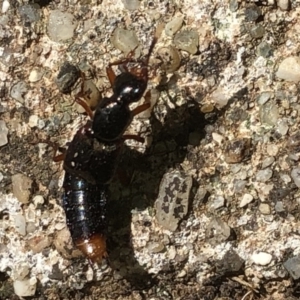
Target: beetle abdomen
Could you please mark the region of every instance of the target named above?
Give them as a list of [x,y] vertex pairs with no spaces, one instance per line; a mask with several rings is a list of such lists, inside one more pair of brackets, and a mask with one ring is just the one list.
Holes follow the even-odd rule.
[[63,185],[64,189],[63,200],[63,206],[66,216],[67,225],[70,231],[73,242],[83,253],[86,256],[93,262],[101,262],[102,258],[106,256],[106,240],[105,236],[106,224],[106,198],[105,187],[91,184],[84,180],[76,176],[74,176],[66,172]]

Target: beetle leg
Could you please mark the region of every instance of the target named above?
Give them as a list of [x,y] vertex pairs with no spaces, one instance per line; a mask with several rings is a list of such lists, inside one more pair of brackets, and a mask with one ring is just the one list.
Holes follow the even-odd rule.
[[91,109],[85,101],[80,98],[76,98],[75,101],[77,103],[83,107],[90,118],[92,121],[93,119],[93,117],[94,115]]
[[135,116],[148,109],[151,107],[150,98],[151,98],[151,94],[150,90],[148,91],[147,92],[144,97],[146,101],[142,104],[131,111],[131,118],[133,118]]
[[144,141],[144,138],[138,135],[126,134],[124,135],[123,135],[121,139],[121,143],[122,143],[126,140],[131,139],[141,143],[144,143],[145,139]]

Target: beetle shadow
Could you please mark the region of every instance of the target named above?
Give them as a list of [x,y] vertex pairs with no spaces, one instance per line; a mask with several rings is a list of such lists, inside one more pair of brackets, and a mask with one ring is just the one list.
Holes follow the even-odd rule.
[[[204,126],[212,120],[206,120],[204,114],[200,111],[198,103],[191,99],[187,104],[174,109],[169,109],[164,118],[163,124],[153,116],[151,118],[151,124],[153,141],[150,148],[143,154],[127,147],[125,147],[120,167],[129,173],[134,175],[129,187],[125,187],[113,182],[112,186],[118,186],[120,198],[116,199],[112,191],[111,200],[108,204],[108,218],[109,222],[108,237],[108,248],[110,264],[113,270],[123,278],[127,279],[133,288],[138,289],[144,289],[153,286],[157,281],[155,276],[148,273],[142,265],[137,261],[131,241],[131,224],[132,210],[140,211],[154,206],[154,203],[157,198],[160,182],[164,174],[170,169],[183,162],[187,154],[190,132],[199,132],[199,142],[204,136]],[[146,220],[142,225],[143,227],[152,226]],[[127,191],[122,193],[123,189]]]
[[[220,110],[215,110],[209,114],[205,114],[201,112],[198,102],[193,98],[188,98],[186,104],[177,108],[168,110],[163,123],[152,115],[151,118],[151,124],[153,141],[150,148],[143,154],[127,147],[126,146],[119,166],[135,176],[126,191],[123,195],[121,190],[125,187],[119,184],[119,190],[122,196],[117,199],[112,195],[111,200],[108,204],[108,218],[109,222],[108,243],[108,248],[111,266],[114,271],[131,284],[132,289],[143,289],[153,287],[158,281],[157,276],[149,274],[143,266],[138,261],[134,252],[131,240],[131,224],[132,210],[140,211],[153,208],[155,200],[157,199],[160,182],[163,176],[169,169],[179,167],[180,163],[191,153],[194,146],[189,144],[189,139],[190,133],[197,133],[199,143],[206,136],[205,126],[216,123],[220,118],[227,117],[227,112],[234,102],[246,103],[248,98],[248,88],[242,88],[230,98],[227,105]],[[195,168],[199,167],[202,163],[200,158],[200,161],[195,161]],[[152,224],[146,221],[141,225],[146,227]]]

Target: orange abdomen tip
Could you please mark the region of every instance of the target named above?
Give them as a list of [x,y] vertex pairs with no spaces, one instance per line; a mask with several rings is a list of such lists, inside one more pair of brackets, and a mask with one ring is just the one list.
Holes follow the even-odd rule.
[[101,263],[103,258],[107,257],[108,256],[106,250],[106,239],[104,235],[100,234],[95,234],[90,237],[91,238],[85,239],[77,239],[75,242],[77,248],[93,263]]

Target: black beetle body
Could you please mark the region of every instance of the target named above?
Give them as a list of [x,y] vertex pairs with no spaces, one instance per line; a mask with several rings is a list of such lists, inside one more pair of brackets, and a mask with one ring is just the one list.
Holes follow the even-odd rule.
[[[113,63],[111,63],[107,69],[107,73],[112,85],[113,93],[111,97],[103,99],[96,108],[93,120],[92,130],[96,139],[100,141],[109,142],[115,141],[121,137],[131,122],[134,116],[147,109],[150,107],[150,103],[145,103],[139,106],[135,110],[130,110],[129,105],[140,100],[142,97],[147,87],[148,81],[148,64],[150,56],[157,41],[157,37],[154,37],[147,56],[143,59],[139,61],[139,66],[128,70],[128,63],[134,61],[131,59],[127,59]],[[113,65],[121,65],[124,67],[125,71],[116,76],[112,68]]]
[[101,262],[102,258],[106,256],[106,236],[105,232],[106,228],[106,190],[105,186],[91,184],[83,179],[72,175],[66,172],[63,185],[64,190],[63,199],[63,206],[66,215],[67,225],[70,231],[72,239],[77,248],[85,254],[91,262]]
[[[140,66],[128,70],[128,63],[134,61],[129,58],[109,65],[107,72],[113,91],[113,96],[103,99],[98,105],[94,115],[89,106],[80,99],[76,99],[85,109],[92,119],[79,129],[70,143],[64,157],[64,166],[65,174],[64,183],[63,206],[66,214],[67,224],[74,243],[87,257],[92,262],[101,262],[102,258],[106,256],[106,238],[105,234],[106,222],[105,218],[106,206],[106,192],[107,186],[113,177],[119,160],[123,144],[126,139],[134,139],[141,142],[142,138],[131,135],[123,135],[135,115],[149,108],[151,103],[145,103],[130,111],[129,105],[140,100],[146,90],[148,81],[148,61],[157,40],[155,36],[145,60],[140,60]],[[112,69],[112,65],[122,65],[126,70],[116,77]]]

